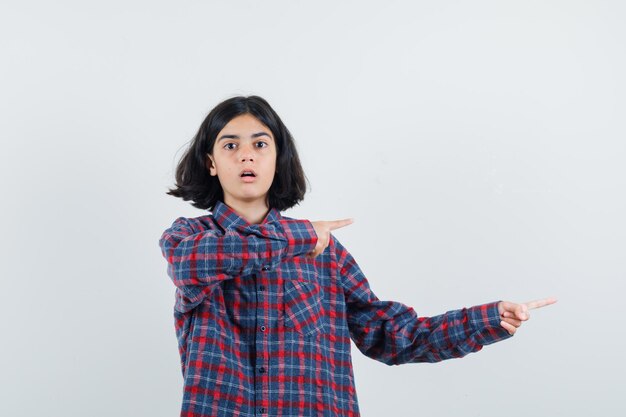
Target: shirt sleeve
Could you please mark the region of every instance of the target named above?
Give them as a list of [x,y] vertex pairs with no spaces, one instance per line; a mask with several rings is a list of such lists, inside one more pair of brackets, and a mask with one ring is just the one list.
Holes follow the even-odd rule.
[[389,365],[420,362],[437,362],[447,359],[462,357],[470,353],[479,351],[486,345],[512,337],[500,324],[500,315],[497,307],[498,301],[472,307],[449,311],[444,314],[431,317],[419,317],[413,308],[399,302],[379,300],[372,290],[365,276],[352,256],[333,235],[334,250],[337,258],[338,274],[345,296],[348,325],[351,338],[357,347],[364,355]]
[[196,232],[185,217],[178,217],[171,227],[164,231],[159,241],[162,254],[168,263],[167,271],[175,286],[180,290],[176,308],[181,312],[185,312],[199,304],[211,291],[213,287],[222,281],[238,276],[250,274],[263,268],[276,268],[284,258],[296,256],[313,250],[317,242],[317,236],[311,223],[307,220],[286,219],[224,230],[207,230]]

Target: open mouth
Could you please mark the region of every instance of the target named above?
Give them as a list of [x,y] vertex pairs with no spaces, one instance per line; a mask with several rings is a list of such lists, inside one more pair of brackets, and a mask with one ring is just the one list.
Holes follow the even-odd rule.
[[250,169],[244,169],[239,175],[240,178],[241,176],[241,180],[245,182],[253,182],[256,177],[256,172]]
[[256,175],[254,171],[250,170],[245,170],[241,172],[240,177],[256,177]]

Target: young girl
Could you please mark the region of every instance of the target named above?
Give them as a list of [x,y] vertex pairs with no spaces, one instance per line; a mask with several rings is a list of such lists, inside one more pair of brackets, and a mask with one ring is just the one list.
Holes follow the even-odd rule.
[[192,218],[179,217],[161,236],[159,246],[168,264],[167,271],[177,289],[174,313],[184,385],[181,416],[331,416],[335,417],[360,416],[351,361],[350,339],[364,355],[390,365],[420,362],[435,362],[479,351],[483,346],[511,337],[531,309],[553,303],[551,298],[524,304],[497,301],[430,317],[418,317],[414,309],[399,302],[379,300],[353,257],[330,231],[350,224],[352,220],[312,221],[286,217],[280,213],[304,200],[305,178],[291,134],[267,101],[257,96],[227,99],[210,111],[180,162],[176,172],[176,187],[167,193],[191,201],[194,207],[210,210],[210,214]]

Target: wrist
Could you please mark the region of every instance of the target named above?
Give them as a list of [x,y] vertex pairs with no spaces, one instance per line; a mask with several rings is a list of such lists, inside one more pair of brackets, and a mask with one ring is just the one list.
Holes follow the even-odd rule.
[[284,230],[287,241],[287,256],[290,257],[304,255],[314,250],[318,239],[318,237],[312,224],[309,220],[301,219],[283,219],[280,222]]

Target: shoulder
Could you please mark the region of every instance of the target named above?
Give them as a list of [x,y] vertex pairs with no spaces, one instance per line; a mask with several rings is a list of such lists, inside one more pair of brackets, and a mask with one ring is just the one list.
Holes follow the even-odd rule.
[[329,244],[327,250],[329,251],[332,258],[340,267],[344,265],[347,261],[352,259],[352,256],[346,247],[342,244],[338,238],[331,233],[330,238]]
[[340,254],[348,252],[346,248],[339,240],[336,236],[331,233],[330,232],[330,236],[329,247],[335,252]]
[[193,233],[198,233],[209,230],[213,230],[220,229],[212,214],[207,214],[202,216],[192,217],[179,217],[174,220],[168,230],[173,229],[186,229]]

